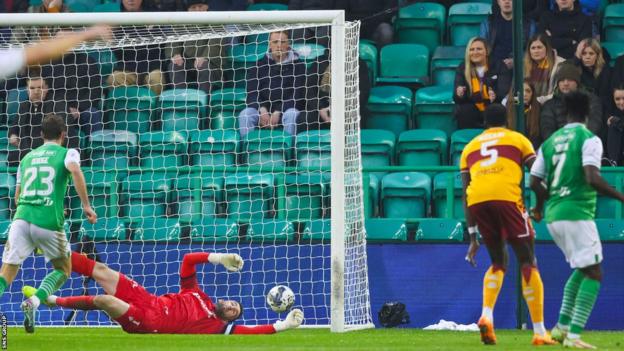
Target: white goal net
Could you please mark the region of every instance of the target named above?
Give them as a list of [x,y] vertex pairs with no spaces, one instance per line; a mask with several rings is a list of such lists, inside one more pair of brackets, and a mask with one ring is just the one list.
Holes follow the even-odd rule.
[[[155,295],[179,291],[179,267],[186,252],[238,252],[246,261],[242,272],[228,274],[222,267],[198,266],[200,285],[213,300],[225,298],[239,300],[245,308],[241,324],[270,324],[280,317],[266,306],[265,295],[276,284],[288,285],[296,294],[296,306],[304,309],[306,326],[328,326],[339,331],[372,326],[368,287],[359,132],[358,51],[359,23],[344,22],[341,11],[318,12],[203,13],[85,14],[0,16],[8,29],[0,48],[16,47],[91,23],[109,23],[115,26],[113,41],[88,43],[56,61],[27,69],[0,83],[1,117],[0,174],[0,222],[3,246],[15,208],[14,199],[16,166],[27,152],[41,145],[40,119],[48,113],[61,115],[68,123],[67,146],[79,149],[91,202],[100,219],[93,226],[84,219],[79,199],[70,184],[67,196],[66,234],[71,240],[73,250],[83,252],[134,279]],[[0,299],[2,311],[11,325],[21,324],[21,285],[38,285],[50,268],[38,254],[26,260],[17,278]],[[79,312],[41,307],[38,316],[38,325],[108,326],[114,323],[101,311]],[[75,274],[57,294],[61,296],[102,294],[104,290]]]

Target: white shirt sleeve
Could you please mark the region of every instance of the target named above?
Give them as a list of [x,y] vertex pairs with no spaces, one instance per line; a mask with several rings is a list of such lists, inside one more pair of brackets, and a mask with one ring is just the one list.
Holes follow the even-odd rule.
[[80,155],[78,151],[77,150],[72,148],[73,149],[68,149],[64,162],[66,168],[68,168],[69,164],[74,163],[78,164],[79,167],[80,165]]
[[603,150],[602,142],[599,137],[595,136],[584,142],[582,149],[582,162],[583,166],[594,166],[600,169]]
[[536,158],[534,162],[530,171],[531,175],[533,175],[542,179],[544,179],[546,175],[545,164],[544,158],[543,155],[541,147],[538,151]]
[[6,50],[0,50],[0,80],[3,80],[13,75],[19,71],[25,64],[25,53],[24,49],[8,49]]

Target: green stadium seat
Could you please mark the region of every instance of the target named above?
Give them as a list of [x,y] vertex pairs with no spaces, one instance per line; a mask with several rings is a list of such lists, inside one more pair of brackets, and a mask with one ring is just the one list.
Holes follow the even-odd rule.
[[[622,205],[618,204],[619,201],[610,197],[598,194],[596,204],[596,209],[595,218],[606,219],[614,219],[618,216],[617,210],[619,207],[620,213],[620,219],[621,217]],[[623,180],[623,176],[621,173],[611,172],[601,172],[602,177],[613,187],[616,188],[618,183],[620,187],[619,189],[622,190]]]
[[532,224],[535,231],[535,239],[536,241],[547,242],[552,242],[553,240],[551,235],[547,228],[546,222],[543,220],[539,222],[533,221],[532,220]]
[[217,214],[213,211],[212,213],[202,213],[201,204],[201,177],[197,174],[184,174],[173,179],[174,198],[174,202],[177,206],[177,211],[180,224],[181,223],[189,223],[197,220],[203,217],[213,217]]
[[106,129],[91,133],[90,138],[90,147],[92,167],[102,169],[125,169],[135,164],[135,160],[137,156],[137,135],[132,132],[121,130],[106,130]]
[[[87,192],[90,198],[91,206],[98,216],[98,220],[113,218],[119,216],[119,209],[118,180],[125,178],[125,174],[118,174],[114,172],[96,172],[89,170],[84,170],[84,175],[87,187]],[[68,217],[74,220],[83,220],[82,205],[73,185],[69,190],[70,198],[69,206],[72,214]]]
[[239,114],[246,106],[246,93],[245,89],[239,88],[225,88],[220,90],[214,91],[210,94],[209,109],[210,122],[209,125],[210,129],[217,130],[237,130],[237,118]]
[[306,223],[304,230],[302,234],[302,240],[307,241],[314,240],[329,241],[331,238],[331,219],[317,219],[316,220],[312,220]]
[[367,241],[394,241],[403,242],[407,241],[407,227],[405,221],[401,219],[375,218],[370,218],[365,220],[366,237]]
[[235,165],[236,161],[239,137],[238,132],[233,130],[204,130],[191,133],[190,140],[191,143],[190,164],[198,166],[216,166],[227,167]]
[[453,85],[449,86],[432,86],[419,89],[415,94],[414,101],[414,109],[415,123],[419,128],[436,129],[443,130],[449,136],[457,129],[454,115],[455,107],[452,97]]
[[480,32],[480,25],[482,21],[486,19],[491,12],[491,5],[477,2],[472,2],[470,3],[461,3],[452,5],[449,10],[448,21],[450,44],[455,46],[466,45],[471,38],[479,36]]
[[190,131],[199,130],[200,122],[206,115],[206,110],[208,98],[205,92],[195,89],[172,89],[163,91],[159,98],[161,111],[162,127],[163,131]]
[[[465,51],[465,46],[438,46],[434,52],[431,61],[431,80],[433,85],[453,86],[457,67],[464,61]],[[452,93],[452,87],[450,87],[451,91]]]
[[0,243],[4,243],[8,239],[8,235],[10,227],[12,221],[9,219],[0,219]]
[[605,35],[603,40],[610,42],[620,42],[624,41],[624,4],[611,4],[606,7],[602,21],[603,30]]
[[120,5],[115,2],[111,2],[113,3],[108,3],[98,4],[94,6],[92,12],[120,12]]
[[463,242],[463,234],[464,230],[461,222],[455,219],[433,218],[428,219],[421,219],[418,223],[418,228],[416,232],[415,239],[418,241],[433,241],[456,242]]
[[[92,50],[88,51],[88,56],[94,59],[98,63],[100,75],[103,77],[107,77],[112,73],[117,60],[116,56],[111,49],[103,49],[101,50]],[[111,4],[115,6],[119,9],[119,4]],[[106,85],[108,83],[104,82],[102,83]],[[110,4],[102,4],[105,5],[112,5]]]
[[18,119],[19,105],[24,101],[28,100],[28,94],[26,88],[15,88],[7,91],[6,96],[6,110],[7,120],[3,123],[15,121]]
[[16,183],[15,175],[10,174],[5,171],[5,172],[0,173],[0,220],[5,219],[11,219],[11,210],[13,206]]
[[322,218],[324,211],[323,201],[325,196],[328,196],[328,185],[322,175],[317,173],[310,174],[304,173],[299,174],[286,174],[284,181],[286,189],[285,206],[286,219],[293,221],[301,222],[312,219]]
[[367,217],[375,217],[379,216],[379,207],[380,185],[381,181],[380,180],[382,177],[375,174],[369,173],[369,195],[368,200],[371,206],[367,213],[364,215]]
[[437,166],[446,164],[446,157],[448,145],[447,142],[447,136],[445,132],[437,129],[417,129],[404,132],[400,134],[397,149],[398,160],[400,165],[415,166]]
[[191,226],[190,237],[193,242],[223,242],[236,243],[239,239],[239,225],[234,221],[227,219],[220,218],[202,217],[201,219],[194,221]]
[[291,221],[275,219],[258,219],[250,222],[246,237],[247,240],[255,243],[270,244],[277,242],[294,241],[294,227]]
[[92,12],[93,9],[95,5],[94,1],[90,0],[65,0],[64,5],[68,7],[70,12]]
[[297,167],[303,170],[314,171],[319,171],[323,168],[329,169],[331,166],[331,139],[330,130],[312,130],[298,133],[295,139],[295,150],[297,163]]
[[394,158],[396,137],[394,133],[390,131],[381,129],[364,129],[360,131],[361,143],[361,155],[363,168],[389,166],[394,164]]
[[376,80],[376,84],[391,85],[399,85],[411,87],[420,87],[429,83],[429,51],[426,46],[418,44],[389,44],[382,48],[380,54],[380,66],[379,75]]
[[149,131],[151,123],[151,115],[156,106],[156,96],[149,88],[133,86],[123,86],[121,87],[112,87],[105,101],[105,128],[120,130],[125,130],[137,133],[141,133]]
[[244,173],[239,173],[225,177],[225,197],[226,211],[228,218],[234,219],[243,222],[248,222],[251,220],[266,217],[271,217],[274,210],[274,200],[275,196],[274,183],[274,178],[272,174]]
[[92,241],[103,242],[125,240],[127,239],[126,227],[125,222],[120,220],[117,218],[98,218],[98,221],[94,225],[85,220],[81,223],[80,233],[82,241]]
[[378,51],[376,46],[374,42],[368,41],[364,39],[361,39],[359,45],[359,58],[366,62],[368,69],[369,77],[369,81],[374,84],[378,75],[378,61],[379,63],[378,55]]
[[364,122],[367,129],[384,129],[392,131],[396,136],[409,128],[412,111],[412,92],[408,88],[396,86],[378,86],[371,89],[368,102],[369,116]]
[[260,166],[264,170],[270,171],[276,168],[285,167],[288,161],[291,157],[292,139],[292,135],[282,130],[255,129],[246,135],[243,141],[243,146],[242,153],[245,159],[245,163],[251,166]]
[[447,184],[449,184],[449,175],[452,180],[451,188],[452,186],[452,201],[453,219],[464,219],[463,202],[463,188],[460,173],[458,172],[441,172],[434,177],[433,184],[433,217],[442,218],[448,218]]
[[156,170],[168,167],[176,167],[185,165],[187,162],[186,157],[188,148],[187,135],[183,132],[177,132],[147,132],[140,135],[139,139],[140,161],[140,166],[149,169]]
[[597,227],[601,241],[606,242],[613,242],[611,241],[620,242],[624,242],[624,220],[620,219],[612,220],[614,219],[597,219],[596,222]]
[[181,227],[176,218],[155,218],[147,216],[130,222],[130,227],[132,234],[132,240],[137,241],[175,242],[179,241],[181,236]]
[[450,153],[449,159],[452,165],[459,165],[461,154],[465,146],[474,138],[484,131],[481,129],[463,129],[455,131],[451,136]]
[[427,216],[428,208],[430,202],[431,186],[431,179],[428,174],[417,172],[399,172],[387,174],[381,179],[381,189],[382,217],[389,218],[421,218]]
[[[266,55],[268,51],[268,46],[264,43],[252,43],[250,44],[236,44],[230,47],[229,57],[232,61],[232,70],[233,80],[237,88],[245,88],[245,82],[247,71],[256,65],[256,63]],[[225,73],[230,73],[227,69]]]
[[310,67],[312,63],[325,53],[326,49],[323,45],[308,43],[292,43],[292,49],[299,55],[299,59],[303,60],[308,68]]
[[145,217],[165,217],[168,212],[168,203],[172,186],[171,174],[168,175],[164,173],[146,171],[139,174],[130,175],[122,182],[122,192],[120,198],[124,216],[133,221]]
[[404,7],[400,7],[395,22],[395,33],[397,33],[399,43],[412,43],[425,45],[431,52],[442,43],[446,22],[446,10],[443,5],[436,3],[426,2],[409,5]]
[[614,66],[616,61],[618,57],[624,55],[624,42],[602,42],[601,44],[602,48],[606,50],[609,54],[610,58],[609,64],[612,68]]
[[247,11],[284,11],[288,10],[288,5],[283,4],[279,3],[258,3],[256,4],[252,4],[247,7]]

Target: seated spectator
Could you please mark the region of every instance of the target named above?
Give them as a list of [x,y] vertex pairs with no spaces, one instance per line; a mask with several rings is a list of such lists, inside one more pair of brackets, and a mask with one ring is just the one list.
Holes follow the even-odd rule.
[[553,48],[557,51],[557,55],[566,59],[573,59],[578,43],[583,39],[593,37],[592,19],[588,16],[583,14],[577,0],[556,0],[556,7],[552,10],[543,13],[538,24],[538,32],[547,34],[551,40]]
[[453,98],[456,106],[455,117],[459,129],[474,128],[484,128],[483,112],[488,104],[495,102],[500,102],[508,92],[510,87],[509,70],[494,62],[490,63],[487,45],[484,39],[476,37],[470,40],[466,48],[465,60],[457,69],[455,78]]
[[612,108],[607,112],[607,125],[608,129],[607,136],[607,155],[609,159],[613,161],[619,166],[624,165],[624,84],[620,84],[614,88],[612,92],[613,102]]
[[306,70],[305,64],[291,48],[288,33],[284,31],[270,33],[269,42],[269,51],[265,57],[257,62],[255,66],[247,72],[247,96],[246,100],[247,106],[239,115],[239,125],[241,138],[256,127],[273,129],[282,125],[285,131],[294,135],[296,131],[296,122],[305,96]]
[[44,0],[38,5],[32,5],[29,7],[28,12],[35,13],[50,13],[69,12],[68,8],[63,2],[63,0]]
[[556,55],[556,52],[552,49],[549,37],[544,34],[539,34],[529,39],[524,57],[524,71],[525,77],[534,87],[537,100],[542,104],[551,98],[556,85],[555,78],[555,74],[560,64],[564,62],[564,59]]
[[397,0],[335,0],[335,9],[341,9],[345,10],[345,20],[350,21],[361,20],[360,38],[372,40],[376,43],[378,47],[382,47],[393,42],[394,32],[392,24],[392,10],[398,6]]
[[[540,135],[540,119],[541,105],[537,100],[534,86],[525,78],[523,85],[523,100],[524,118],[525,122],[524,131],[525,136],[531,141],[536,150],[541,145],[542,141]],[[505,104],[508,110],[508,129],[517,130],[517,124],[516,109],[514,104],[513,93],[509,94],[503,102]]]
[[523,14],[525,19],[533,21],[533,23],[537,23],[539,21],[542,14],[545,11],[549,8],[548,0],[523,0]]
[[[223,46],[220,39],[207,39],[205,40],[194,40],[182,42],[173,42],[169,44],[166,49],[165,55],[170,58],[169,68],[168,72],[170,81],[175,88],[194,88],[199,89],[209,94],[211,90],[211,86],[216,82],[220,82],[222,77],[222,68]],[[187,11],[209,11],[208,0],[187,0],[188,7]]]
[[[581,73],[579,68],[569,63],[562,63],[556,74],[557,87],[552,98],[543,104],[540,119],[540,131],[542,140],[546,140],[551,135],[558,129],[562,127],[567,123],[563,95],[573,91],[582,90],[579,86]],[[589,114],[587,125],[588,129],[598,136],[604,137],[602,128],[603,124],[603,116],[601,102],[599,98],[593,94],[587,93],[590,99]]]
[[581,69],[581,79],[580,83],[583,89],[596,95],[602,100],[603,106],[610,103],[612,99],[610,78],[611,72],[609,67],[605,60],[601,46],[597,40],[589,38],[580,42],[576,53],[576,57],[571,61]]

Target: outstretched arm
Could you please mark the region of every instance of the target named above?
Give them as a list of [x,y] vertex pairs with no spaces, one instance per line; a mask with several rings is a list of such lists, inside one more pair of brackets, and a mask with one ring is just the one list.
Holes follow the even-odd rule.
[[196,270],[195,265],[202,263],[222,264],[228,271],[237,271],[242,269],[244,263],[241,257],[237,254],[230,254],[212,253],[199,252],[195,253],[189,253],[184,256],[180,269],[181,287],[183,289],[193,289],[197,287]]
[[280,332],[299,327],[302,323],[304,319],[303,311],[299,309],[292,309],[284,320],[279,320],[273,324],[254,326],[252,327],[240,325],[235,325],[230,328],[226,329],[226,334],[272,334],[278,332]]

